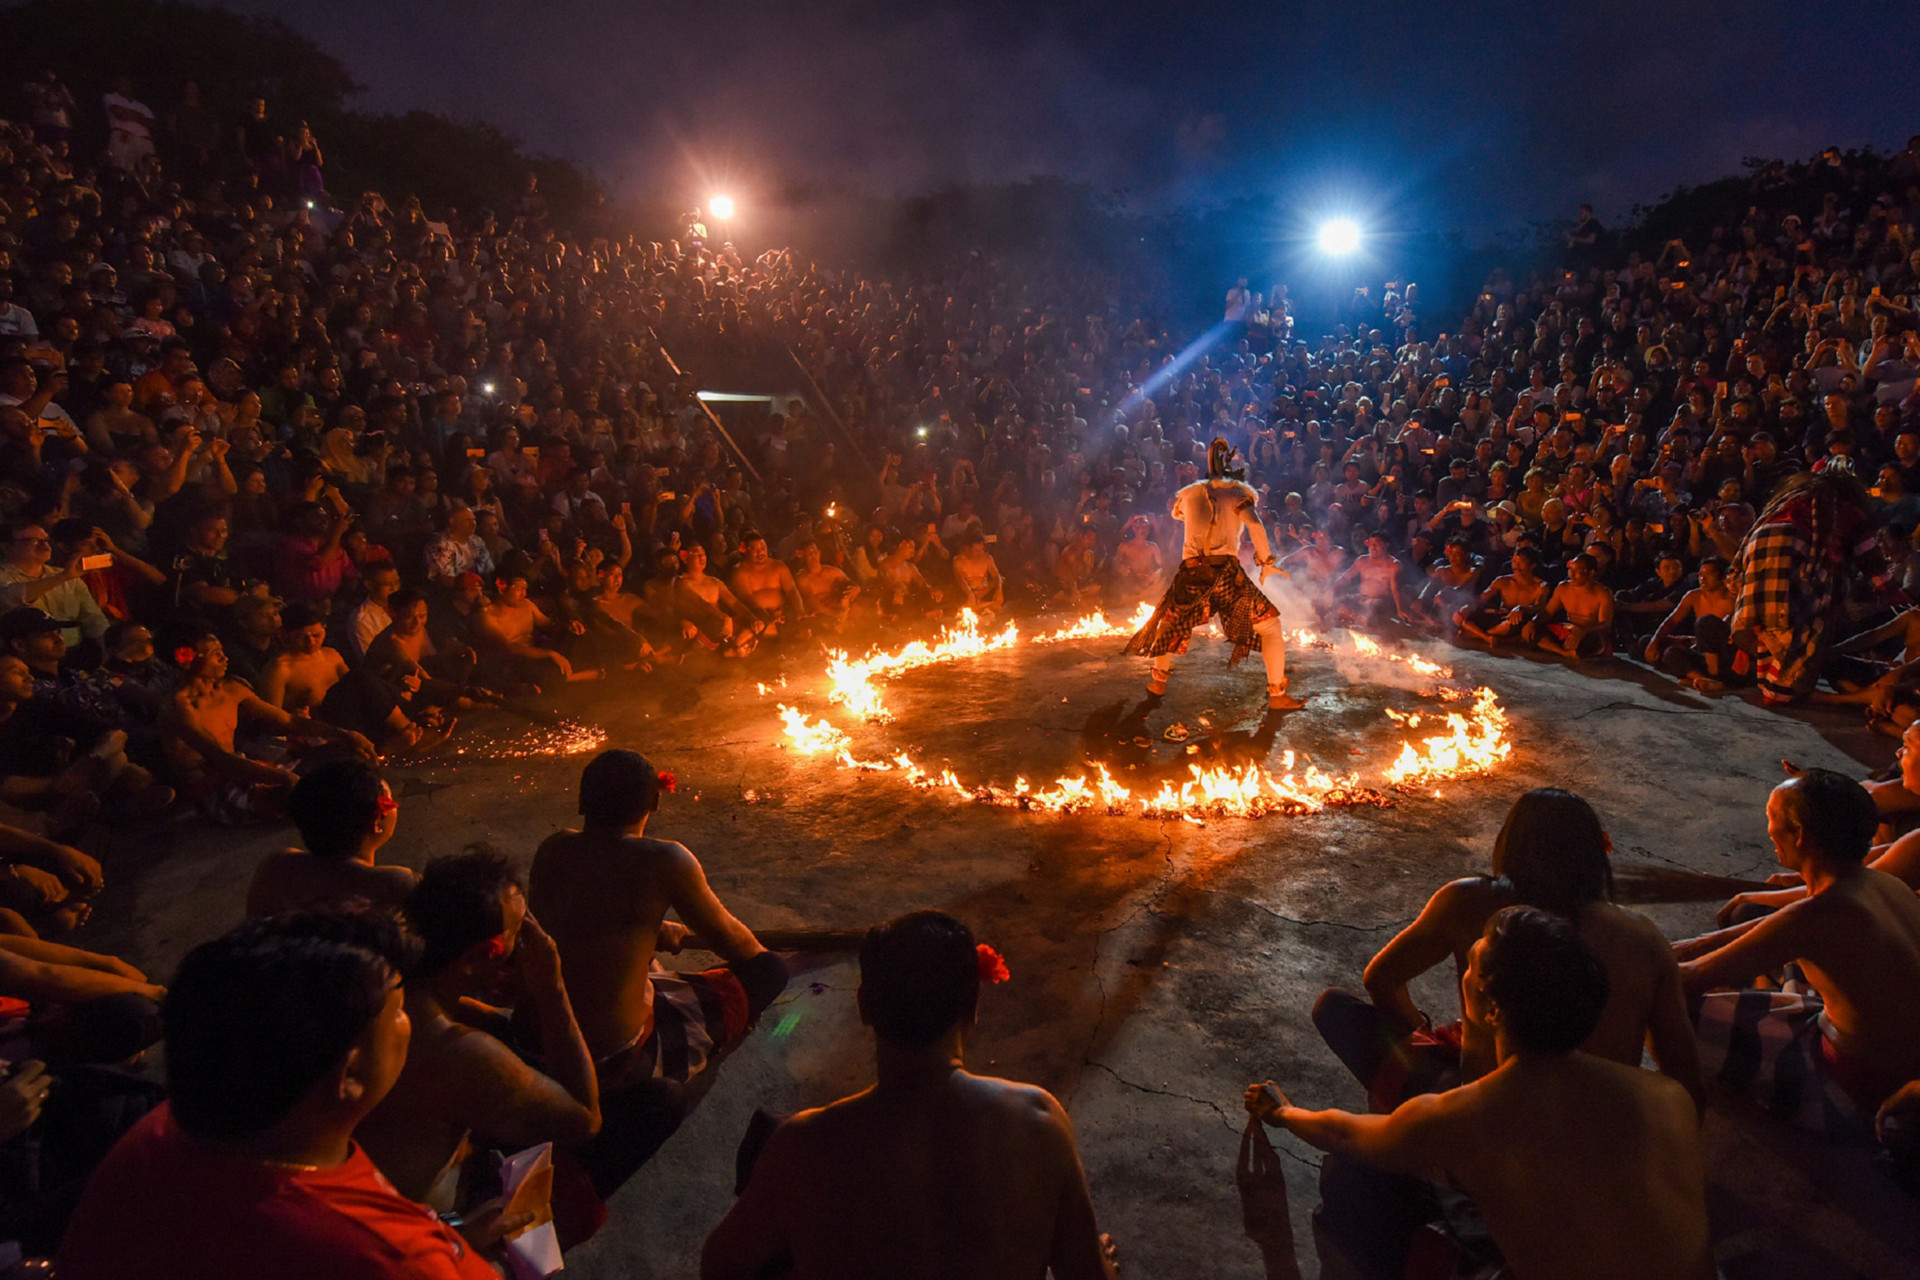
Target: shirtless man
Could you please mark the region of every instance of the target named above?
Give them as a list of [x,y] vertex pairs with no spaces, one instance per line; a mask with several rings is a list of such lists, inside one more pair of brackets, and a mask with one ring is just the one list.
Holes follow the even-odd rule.
[[284,608],[281,651],[266,667],[258,691],[263,700],[293,714],[309,713],[318,708],[334,685],[347,675],[348,668],[341,654],[326,644],[325,616],[313,605],[293,604]]
[[639,615],[643,602],[641,597],[624,591],[625,579],[623,566],[609,559],[599,566],[597,572],[600,588],[591,605],[602,621],[601,625],[610,625],[618,630],[632,647],[636,659],[627,669],[651,670],[653,661],[670,660],[670,654],[659,653],[643,634],[645,619]]
[[[787,967],[726,909],[709,885],[698,860],[684,845],[645,836],[646,825],[659,806],[663,779],[642,756],[616,749],[599,755],[582,773],[579,804],[584,829],[557,833],[540,844],[529,873],[528,907],[544,922],[574,980],[572,992],[582,1031],[596,1063],[603,1094],[613,1095],[660,1076],[685,1081],[742,1036],[787,983]],[[651,969],[658,946],[675,951],[690,928],[727,967],[686,974]],[[723,1008],[746,1011],[745,1022],[715,1023],[689,1019],[689,1011]],[[683,926],[662,925],[668,909],[678,914]],[[692,999],[690,989],[702,989],[710,999]]]
[[[1920,897],[1901,879],[1864,865],[1880,816],[1859,783],[1832,771],[1811,768],[1776,786],[1766,805],[1767,825],[1779,862],[1802,877],[1807,895],[1757,919],[1674,945],[1685,987],[1699,1000],[1698,1025],[1706,1068],[1740,1086],[1764,1083],[1768,1103],[1806,1127],[1840,1133],[1857,1132],[1890,1094],[1920,1074]],[[1796,962],[1811,991],[1752,991],[1753,979],[1773,974]],[[1750,1060],[1754,1052],[1794,1057],[1795,1063]]]
[[1060,552],[1055,563],[1056,590],[1050,603],[1069,608],[1075,608],[1098,600],[1103,589],[1097,578],[1099,566],[1097,532],[1091,527],[1084,525],[1074,532]]
[[748,530],[741,535],[742,559],[730,576],[730,586],[735,597],[744,602],[759,616],[767,620],[765,635],[770,638],[776,635],[780,626],[797,621],[807,613],[793,574],[786,564],[771,557],[765,537],[756,530]]
[[962,605],[973,610],[984,623],[991,622],[1005,605],[1004,580],[995,560],[987,549],[985,535],[974,529],[969,529],[960,535],[951,565]]
[[[1587,657],[1611,653],[1610,632],[1614,614],[1613,592],[1596,581],[1596,562],[1583,552],[1567,561],[1568,581],[1555,588],[1540,614],[1527,628],[1528,635],[1541,649],[1576,663]],[[1566,622],[1554,623],[1555,616],[1565,616]]]
[[[1808,897],[1805,879],[1796,872],[1771,875],[1767,881],[1780,888],[1750,891],[1735,894],[1720,910],[1716,920],[1724,927]],[[1895,876],[1920,894],[1920,828],[1914,828],[1885,842],[1873,844],[1866,859],[1867,867]],[[1897,784],[1920,793],[1920,720],[1906,727],[1898,755],[1899,773]]]
[[[1456,1078],[1469,1082],[1493,1069],[1493,1042],[1469,1021],[1461,1029],[1459,1049],[1424,1053],[1409,1047],[1408,1037],[1432,1021],[1414,1005],[1409,988],[1414,979],[1452,958],[1457,976],[1465,974],[1471,949],[1494,914],[1515,904],[1545,909],[1568,920],[1607,968],[1609,995],[1597,1025],[1580,1046],[1586,1052],[1637,1068],[1648,1046],[1659,1069],[1700,1099],[1702,1092],[1698,1055],[1670,945],[1652,921],[1611,903],[1610,839],[1590,805],[1577,795],[1556,789],[1538,789],[1515,801],[1494,845],[1491,874],[1452,880],[1433,895],[1417,919],[1393,938],[1368,964],[1363,977],[1367,1000],[1336,988],[1322,994],[1313,1011],[1315,1026],[1360,1082],[1378,1095],[1376,1105],[1388,1110],[1405,1096]],[[1406,1067],[1400,1076],[1381,1075],[1389,1056]],[[1451,1042],[1444,1028],[1436,1038]]]
[[[351,670],[340,653],[326,644],[325,616],[312,604],[296,604],[286,607],[281,650],[264,671],[258,692],[263,700],[292,714],[315,714],[327,722],[380,739],[384,745],[397,749],[414,748],[430,740],[428,730],[408,717],[401,705],[397,689],[374,676],[369,666]],[[445,736],[434,733],[431,741]]]
[[[1731,650],[1728,622],[1734,609],[1736,594],[1726,582],[1727,562],[1715,556],[1700,561],[1697,586],[1686,593],[1649,638],[1645,658],[1707,692],[1718,688],[1729,673]],[[1692,636],[1676,634],[1680,628],[1691,624]]]
[[[1820,703],[1865,706],[1870,725],[1885,730],[1900,730],[1916,719],[1915,685],[1920,683],[1920,608],[1908,608],[1883,625],[1851,637],[1834,647],[1837,660],[1828,673],[1839,692],[1815,691],[1813,700]],[[1881,662],[1851,656],[1875,650],[1897,637],[1902,648],[1897,661],[1883,671]]]
[[1452,539],[1445,546],[1445,560],[1429,569],[1427,583],[1423,589],[1423,611],[1437,627],[1443,630],[1456,615],[1476,599],[1483,566],[1461,539]]
[[1341,608],[1341,620],[1375,627],[1392,617],[1407,621],[1407,613],[1400,594],[1401,562],[1389,552],[1386,539],[1375,533],[1366,540],[1367,554],[1358,558],[1331,585],[1336,594],[1349,582],[1357,580],[1359,599],[1358,609]]
[[1279,561],[1279,566],[1297,581],[1303,579],[1317,617],[1324,623],[1333,610],[1333,585],[1341,576],[1346,558],[1325,530],[1315,530],[1308,544],[1292,552]]
[[[1163,551],[1153,538],[1152,522],[1145,516],[1134,516],[1127,523],[1111,563],[1112,598],[1118,606],[1130,601],[1145,600],[1164,589],[1165,567]],[[958,576],[959,562],[956,557],[955,568]]]
[[871,929],[860,951],[859,1015],[875,1031],[876,1084],[826,1107],[801,1112],[777,1128],[755,1162],[743,1196],[705,1242],[702,1280],[750,1280],[785,1253],[791,1253],[794,1276],[863,1280],[930,1275],[962,1280],[1101,1280],[1112,1275],[1068,1116],[1044,1089],[965,1071],[962,1056],[976,1019],[981,969],[972,933],[950,916],[923,910]]
[[891,619],[903,616],[911,604],[930,604],[934,607],[925,610],[927,617],[938,617],[944,597],[942,592],[929,583],[915,562],[917,544],[911,536],[901,534],[894,543],[892,550],[882,559],[876,570],[874,581],[877,602],[883,616]]
[[1169,513],[1183,524],[1182,563],[1150,619],[1131,638],[1123,651],[1153,657],[1148,694],[1155,699],[1165,694],[1175,654],[1186,653],[1193,631],[1212,617],[1232,644],[1229,666],[1257,650],[1265,666],[1269,712],[1297,710],[1305,704],[1288,693],[1283,629],[1278,608],[1247,575],[1238,557],[1243,540],[1251,542],[1261,579],[1278,570],[1259,511],[1259,494],[1244,481],[1245,467],[1234,467],[1235,451],[1227,440],[1217,437],[1209,443],[1207,477],[1182,487],[1172,497]]
[[377,853],[396,832],[399,805],[375,769],[359,760],[330,761],[298,780],[287,800],[288,815],[299,830],[305,849],[268,854],[257,867],[247,896],[246,915],[252,917],[362,900],[379,907],[398,908],[417,881],[412,869],[397,865],[376,865]]
[[[405,903],[405,918],[423,942],[420,960],[406,975],[403,1004],[414,1029],[405,1064],[392,1091],[359,1125],[354,1135],[380,1170],[403,1195],[441,1214],[456,1209],[460,1170],[474,1132],[510,1151],[548,1141],[569,1146],[590,1139],[600,1128],[599,1090],[591,1058],[573,1015],[555,946],[529,913],[518,875],[504,855],[480,847],[430,861]],[[484,1003],[513,978],[539,1036],[540,1058],[552,1075],[531,1068],[508,1045],[475,1024]]]
[[243,682],[228,678],[226,658],[218,637],[208,632],[177,649],[174,657],[182,668],[185,682],[162,712],[158,724],[166,760],[182,795],[197,802],[214,821],[230,822],[283,813],[290,789],[299,779],[290,769],[246,756],[236,748],[236,738],[242,718],[289,738],[290,746],[309,739],[344,743],[368,761],[376,757],[371,743],[357,733],[289,713],[261,699]]
[[1470,609],[1462,609],[1453,616],[1459,630],[1495,647],[1506,639],[1523,631],[1549,596],[1549,586],[1538,576],[1538,555],[1531,548],[1521,547],[1512,552],[1511,573],[1495,579]]
[[[482,609],[475,629],[478,637],[493,649],[496,657],[505,660],[520,679],[547,689],[560,682],[598,678],[598,671],[576,672],[566,657],[558,651],[535,643],[535,628],[556,625],[529,599],[526,578],[516,574],[498,579],[498,597]],[[583,632],[585,626],[575,621],[568,629]]]
[[823,563],[821,546],[809,537],[795,547],[801,568],[795,576],[796,585],[805,604],[805,612],[814,617],[819,627],[837,634],[844,628],[854,601],[860,594],[860,587],[840,568]]
[[743,657],[752,651],[765,624],[754,609],[742,603],[724,583],[706,572],[709,562],[707,549],[695,542],[686,553],[684,570],[673,581],[675,603],[681,617],[696,626],[699,640],[706,648],[719,650],[724,656]]
[[[1271,1082],[1248,1087],[1245,1104],[1253,1116],[1331,1154],[1321,1176],[1329,1198],[1354,1184],[1352,1164],[1450,1184],[1471,1197],[1514,1280],[1710,1280],[1715,1273],[1706,1207],[1704,1159],[1694,1104],[1681,1086],[1659,1075],[1580,1051],[1609,1003],[1606,968],[1566,922],[1535,908],[1513,907],[1498,914],[1472,949],[1462,987],[1468,1020],[1491,1030],[1498,1065],[1489,1075],[1444,1093],[1419,1095],[1384,1116],[1295,1108]],[[1408,1223],[1420,1223],[1429,1197],[1402,1191],[1399,1198],[1419,1203],[1351,1206],[1360,1213],[1327,1212],[1327,1223],[1345,1225],[1332,1242],[1377,1258],[1412,1243]]]

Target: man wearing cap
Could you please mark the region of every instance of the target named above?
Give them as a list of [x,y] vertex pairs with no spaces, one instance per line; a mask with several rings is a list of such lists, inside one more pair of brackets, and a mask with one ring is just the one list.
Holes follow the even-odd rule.
[[1150,620],[1130,640],[1124,651],[1154,658],[1148,689],[1155,698],[1165,693],[1174,655],[1186,652],[1193,630],[1214,616],[1233,645],[1230,666],[1252,651],[1260,652],[1266,667],[1270,710],[1296,710],[1305,704],[1288,695],[1284,664],[1284,642],[1278,609],[1247,577],[1237,558],[1243,532],[1252,539],[1262,578],[1276,567],[1265,528],[1258,516],[1258,494],[1244,481],[1244,468],[1233,468],[1235,451],[1225,439],[1215,438],[1208,448],[1208,478],[1181,488],[1172,499],[1171,514],[1182,521],[1185,532],[1183,559],[1170,587]]
[[4,550],[0,550],[0,608],[32,607],[58,621],[67,645],[75,648],[83,639],[98,641],[111,623],[84,582],[82,572],[83,554],[77,554],[60,570],[52,567],[52,544],[45,527],[37,523],[23,523],[8,529]]

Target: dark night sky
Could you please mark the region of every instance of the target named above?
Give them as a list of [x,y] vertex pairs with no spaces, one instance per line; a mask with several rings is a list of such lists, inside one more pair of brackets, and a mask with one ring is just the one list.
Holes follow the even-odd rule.
[[1422,226],[1513,227],[1590,198],[1609,221],[1675,184],[1734,172],[1742,155],[1805,157],[1827,144],[1897,146],[1919,126],[1914,45],[1894,3],[1812,6],[1787,0],[1405,3],[1270,0],[1264,4],[983,0],[889,4],[869,0],[719,1],[671,4],[617,0],[221,0],[234,8],[279,15],[343,61],[367,90],[354,105],[382,111],[418,106],[497,124],[532,147],[585,162],[617,188],[700,193],[723,184],[743,195],[800,179],[892,192],[1042,173],[1089,180],[1151,204],[1281,191],[1310,211],[1345,204]]

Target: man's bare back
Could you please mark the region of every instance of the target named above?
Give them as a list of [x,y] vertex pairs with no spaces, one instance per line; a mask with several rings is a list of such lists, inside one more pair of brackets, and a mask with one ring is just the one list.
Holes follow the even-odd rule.
[[1038,1088],[954,1069],[935,1078],[875,1087],[819,1110],[802,1112],[777,1130],[754,1169],[747,1196],[774,1207],[796,1261],[795,1280],[1024,1280],[1055,1276],[1099,1275],[1056,1257],[1056,1245],[1075,1225],[1090,1234],[1091,1223],[1076,1220],[1087,1191],[1067,1116],[1050,1094]]
[[663,919],[670,908],[724,960],[737,964],[764,950],[713,894],[697,858],[681,844],[643,836],[590,830],[561,832],[547,838],[537,850],[528,877],[528,904],[559,949],[578,1023],[593,1057],[598,1061],[645,1039],[652,1029],[653,991],[647,974],[656,954]]
[[1864,867],[1818,893],[1790,905],[1754,929],[1779,928],[1802,940],[1800,963],[1811,985],[1820,992],[1838,1049],[1869,1068],[1891,1088],[1920,1075],[1920,928],[1920,899],[1904,882],[1884,872]]
[[377,907],[398,907],[418,878],[412,869],[398,865],[377,865],[350,858],[327,858],[301,850],[286,850],[265,855],[257,867],[247,895],[246,914],[254,917],[363,900]]
[[[1580,1047],[1584,1052],[1638,1068],[1650,1034],[1661,1069],[1694,1092],[1700,1088],[1698,1055],[1679,980],[1679,968],[1666,937],[1646,918],[1603,901],[1585,903],[1574,923],[1577,933],[1600,957],[1609,977],[1608,999],[1597,1026]],[[1484,875],[1453,881],[1438,892],[1414,928],[1433,928],[1453,951],[1457,973],[1464,978],[1471,950],[1496,912],[1515,904],[1513,893]],[[1468,1025],[1462,1077],[1472,1080],[1491,1070],[1494,1059],[1490,1040]]]
[[1708,1280],[1714,1273],[1705,1202],[1704,1161],[1694,1107],[1686,1092],[1662,1076],[1578,1052],[1555,1058],[1516,1058],[1476,1083],[1407,1105],[1432,1109],[1444,1170],[1482,1213],[1516,1280]]

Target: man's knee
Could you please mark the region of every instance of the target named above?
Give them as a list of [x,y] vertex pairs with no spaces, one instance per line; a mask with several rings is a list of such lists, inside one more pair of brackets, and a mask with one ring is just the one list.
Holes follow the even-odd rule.
[[747,994],[750,1021],[755,1020],[785,989],[790,979],[790,971],[782,957],[771,951],[765,951],[747,960],[729,966]]

